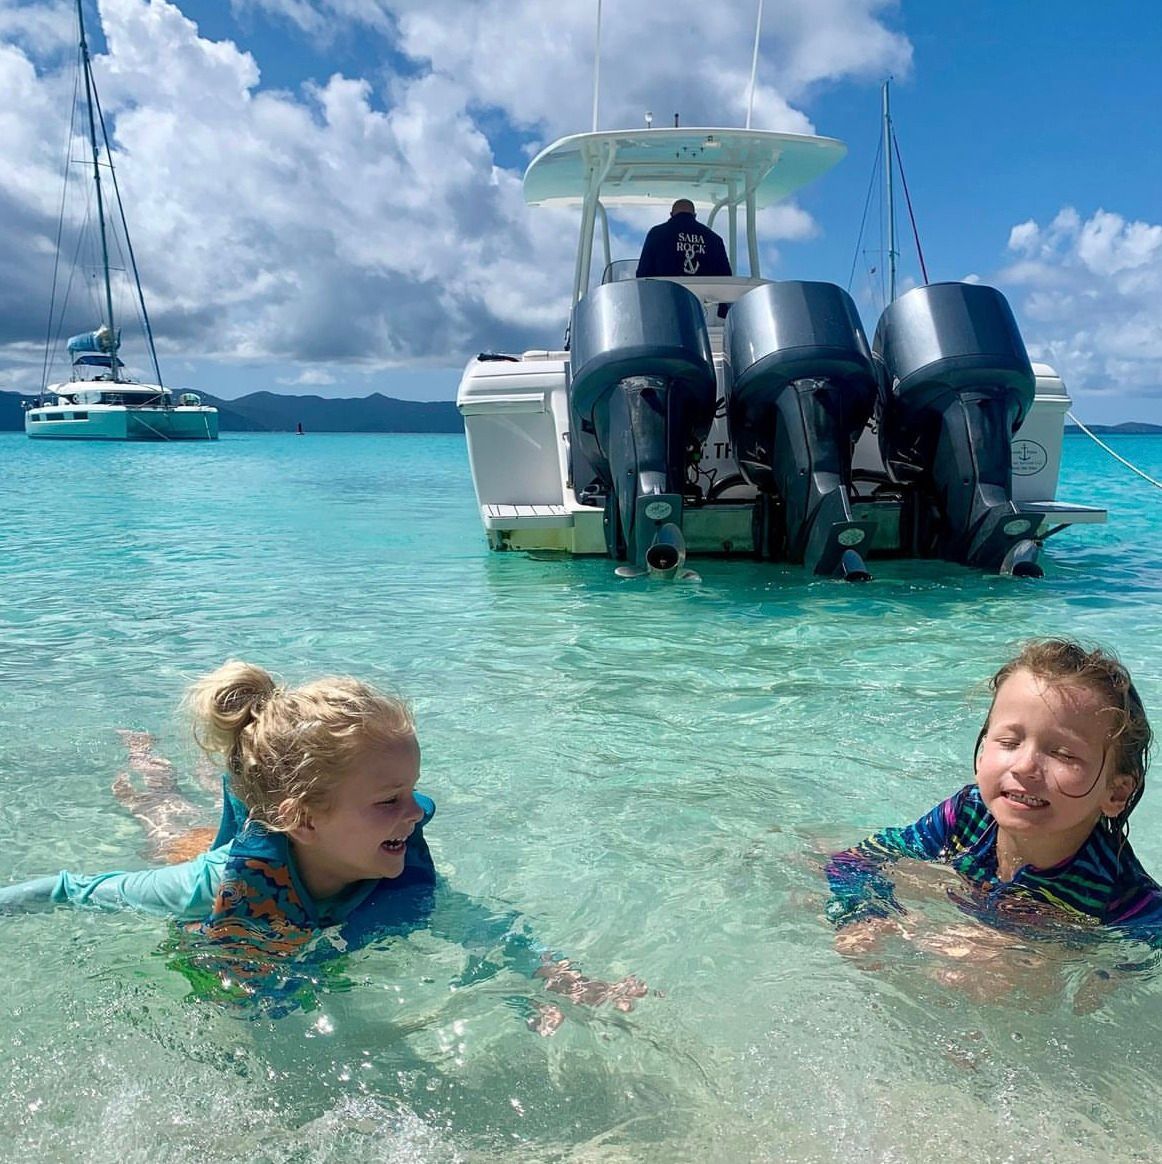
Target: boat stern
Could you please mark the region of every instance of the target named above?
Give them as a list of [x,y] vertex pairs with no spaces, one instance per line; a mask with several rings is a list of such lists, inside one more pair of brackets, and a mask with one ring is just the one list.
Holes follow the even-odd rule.
[[492,550],[555,550],[573,554],[601,554],[605,552],[601,509],[577,504],[569,477],[569,426],[566,390],[567,352],[560,351],[531,351],[518,355],[481,354],[467,364],[457,391],[457,405],[464,422],[470,466],[482,525]]

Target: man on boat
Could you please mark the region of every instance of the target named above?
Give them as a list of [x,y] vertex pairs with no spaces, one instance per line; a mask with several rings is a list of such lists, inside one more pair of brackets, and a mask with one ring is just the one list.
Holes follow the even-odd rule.
[[682,197],[673,203],[668,221],[653,227],[647,234],[636,271],[637,277],[658,276],[730,276],[732,272],[722,237],[696,220],[694,203]]

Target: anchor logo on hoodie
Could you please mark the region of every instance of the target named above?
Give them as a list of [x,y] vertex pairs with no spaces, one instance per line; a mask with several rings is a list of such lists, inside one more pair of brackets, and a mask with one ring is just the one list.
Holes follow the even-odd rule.
[[683,231],[678,234],[676,246],[683,256],[683,272],[688,275],[696,275],[700,268],[700,258],[706,254],[706,244],[704,238],[699,234]]

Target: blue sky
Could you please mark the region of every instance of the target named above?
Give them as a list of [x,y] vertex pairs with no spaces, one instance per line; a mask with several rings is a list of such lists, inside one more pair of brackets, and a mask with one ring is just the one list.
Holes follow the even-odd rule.
[[[168,381],[230,397],[255,390],[451,399],[463,362],[478,350],[554,346],[564,332],[577,224],[574,217],[524,208],[518,180],[531,153],[557,136],[590,128],[595,0],[85,0],[103,101],[112,125],[118,170]],[[765,0],[754,126],[823,134],[847,141],[850,156],[789,206],[763,217],[765,275],[849,282],[870,333],[880,312],[878,195],[858,255],[857,234],[879,141],[879,82],[893,75],[893,113],[930,278],[992,282],[1009,296],[1031,352],[1062,373],[1084,421],[1162,420],[1162,159],[1155,113],[1162,105],[1162,16],[1147,1],[1001,0]],[[9,260],[0,296],[0,389],[35,391],[40,383],[75,38],[69,0],[0,0],[0,125],[7,162],[0,176],[0,244]],[[678,110],[685,125],[743,123],[756,5],[603,0],[601,128],[640,124],[647,108],[662,125]],[[900,208],[901,286],[920,279],[909,227]],[[622,223],[614,247],[624,258],[637,254],[643,223]]]

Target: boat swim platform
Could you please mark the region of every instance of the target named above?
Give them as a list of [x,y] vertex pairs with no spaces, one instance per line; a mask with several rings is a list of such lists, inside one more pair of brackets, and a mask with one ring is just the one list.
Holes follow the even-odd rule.
[[[559,504],[489,504],[480,505],[480,516],[490,544],[494,550],[557,550],[577,555],[606,555],[602,508]],[[717,555],[753,553],[752,502],[741,500],[687,508],[683,515],[683,529],[689,554]],[[1071,524],[1101,524],[1107,521],[1106,509],[1060,501],[1018,501],[1019,509],[1041,515],[1042,521],[1036,536],[1046,538]],[[899,503],[871,502],[856,498],[851,505],[857,519],[881,520],[868,548],[874,554],[892,554],[898,550]]]
[[1108,512],[1102,508],[1070,503],[1051,501],[1031,501],[1021,500],[1017,502],[1021,509],[1042,514],[1047,522],[1053,524],[1105,524],[1108,518]]
[[538,505],[486,504],[481,507],[482,521],[486,529],[534,528],[568,528],[574,525],[573,514],[563,505]]

